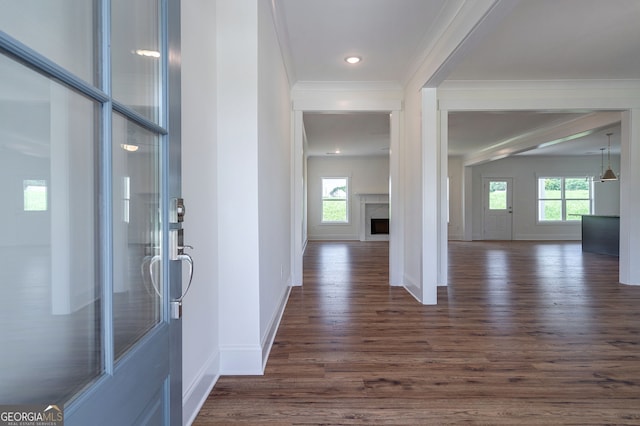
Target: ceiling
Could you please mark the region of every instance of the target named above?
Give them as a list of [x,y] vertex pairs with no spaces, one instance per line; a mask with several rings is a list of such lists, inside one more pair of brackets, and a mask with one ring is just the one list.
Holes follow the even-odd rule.
[[[640,0],[485,0],[494,7],[477,23],[480,30],[468,34],[447,65],[446,80],[640,79]],[[404,86],[428,55],[436,37],[444,31],[447,18],[460,12],[465,7],[478,6],[479,0],[297,0],[273,0],[284,31],[279,33],[292,83],[314,81],[337,82],[389,82]],[[497,112],[456,112],[449,116],[449,146],[451,155],[467,155],[497,143],[505,143],[521,135],[582,116],[592,112],[501,111]],[[386,135],[386,147],[382,146],[389,117],[385,114],[304,114],[310,155],[323,155],[341,149],[341,155],[380,155],[388,146],[388,131]],[[606,145],[606,132],[613,131],[612,144],[614,151],[619,150],[619,126],[612,125],[566,142],[552,144],[543,149],[528,149],[526,155],[599,155],[601,147]],[[349,65],[343,59],[351,54],[363,57],[359,64]]]
[[389,154],[390,129],[389,113],[370,113],[331,114],[315,113],[304,113],[304,125],[308,143],[307,152],[308,156],[333,156],[338,155],[361,156],[383,156]]

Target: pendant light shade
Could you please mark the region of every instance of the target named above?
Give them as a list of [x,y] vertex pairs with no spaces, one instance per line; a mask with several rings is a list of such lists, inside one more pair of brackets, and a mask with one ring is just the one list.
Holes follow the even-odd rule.
[[607,169],[603,175],[602,174],[601,180],[606,181],[616,180],[618,179],[615,173],[614,173],[611,168]]
[[610,138],[612,134],[613,133],[607,133],[608,139],[608,166],[607,170],[603,173],[601,177],[601,181],[613,181],[618,179],[618,178],[611,168],[610,153]]

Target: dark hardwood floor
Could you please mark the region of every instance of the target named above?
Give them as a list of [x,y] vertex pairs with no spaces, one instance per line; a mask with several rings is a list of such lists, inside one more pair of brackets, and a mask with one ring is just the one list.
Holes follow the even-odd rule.
[[618,284],[618,258],[581,252],[580,242],[450,242],[449,287],[438,288],[438,306],[421,306],[402,288],[388,287],[388,244],[383,242],[313,242],[308,245],[304,261],[304,287],[293,288],[263,377],[221,377],[193,424],[206,425],[237,423],[262,425],[269,424],[492,424],[640,424],[640,288]]

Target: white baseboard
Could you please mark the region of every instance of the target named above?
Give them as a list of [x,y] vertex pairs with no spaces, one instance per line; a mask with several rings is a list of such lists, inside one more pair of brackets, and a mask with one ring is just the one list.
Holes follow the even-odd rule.
[[404,287],[418,302],[422,303],[421,298],[421,289],[417,281],[412,277],[404,273]]
[[[576,236],[575,234],[555,234],[551,235],[535,234],[520,234],[513,237],[513,241],[581,241],[581,235]],[[473,238],[474,241],[494,241],[492,240],[483,240],[482,236],[474,235]]]
[[319,234],[321,235],[315,234],[317,235],[309,235],[309,240],[312,241],[360,241],[359,235],[332,234]]
[[219,354],[213,354],[203,366],[196,376],[197,378],[187,390],[183,394],[183,425],[190,426],[194,421],[207,398],[219,378],[219,367],[220,359]]
[[279,305],[274,314],[260,345],[223,345],[220,349],[220,375],[263,375],[265,366],[283,314],[291,289],[291,285],[286,285],[283,289]]
[[235,345],[221,346],[220,353],[220,375],[263,375],[262,362],[262,349],[260,345],[256,344],[254,345]]
[[522,234],[516,236],[513,240],[524,241],[581,241],[581,235],[576,236],[573,232],[572,234],[560,234],[546,235],[534,234],[530,235]]
[[265,335],[262,340],[262,369],[266,368],[266,365],[270,351],[272,347],[278,329],[291,291],[291,286],[287,285],[282,295],[278,308],[274,314]]
[[410,285],[405,285],[404,287],[410,295],[414,297],[419,303],[422,303],[420,293],[420,288],[416,286]]

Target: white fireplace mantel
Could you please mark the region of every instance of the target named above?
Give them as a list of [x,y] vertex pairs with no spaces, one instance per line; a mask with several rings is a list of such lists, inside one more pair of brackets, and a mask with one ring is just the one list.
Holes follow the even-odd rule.
[[379,240],[389,240],[389,235],[372,235],[370,225],[370,217],[368,217],[367,206],[374,207],[373,205],[378,205],[382,206],[386,205],[386,217],[377,217],[380,218],[389,218],[388,212],[389,198],[389,194],[383,193],[361,193],[356,195],[360,198],[360,218],[359,235],[360,241]]

